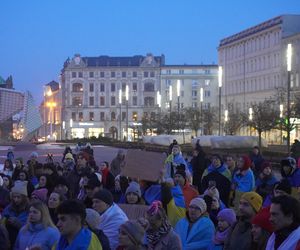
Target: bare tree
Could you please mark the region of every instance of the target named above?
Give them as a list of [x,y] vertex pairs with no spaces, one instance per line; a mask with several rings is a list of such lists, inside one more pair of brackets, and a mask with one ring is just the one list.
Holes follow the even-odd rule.
[[237,133],[241,128],[247,124],[247,118],[248,120],[247,114],[238,109],[234,109],[234,107],[233,102],[229,102],[228,105],[228,119],[225,123],[224,128],[225,134],[233,135],[237,134]]
[[252,105],[253,113],[253,115],[252,120],[249,121],[249,125],[255,129],[258,133],[259,137],[259,148],[261,148],[261,137],[263,132],[267,132],[276,127],[279,116],[279,111],[275,107],[275,102],[272,100],[266,100],[262,102],[257,104]]
[[190,107],[185,109],[185,115],[187,123],[187,126],[193,130],[197,138],[198,134],[198,131],[201,127],[201,111],[197,108]]
[[211,135],[213,132],[214,124],[218,123],[217,122],[217,118],[216,113],[217,115],[217,109],[213,107],[213,108],[204,109],[203,112],[203,131],[205,135]]

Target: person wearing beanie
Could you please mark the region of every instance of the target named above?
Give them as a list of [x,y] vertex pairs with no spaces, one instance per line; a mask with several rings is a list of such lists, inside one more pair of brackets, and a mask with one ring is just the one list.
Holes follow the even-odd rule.
[[101,221],[101,219],[99,213],[93,209],[89,208],[86,208],[86,212],[85,223],[88,228],[97,236],[102,246],[102,249],[105,250],[110,250],[109,240],[101,229],[99,229],[99,225]]
[[101,244],[97,236],[88,228],[84,226],[86,217],[86,210],[83,204],[77,200],[66,200],[61,203],[57,208],[58,220],[57,227],[60,232],[60,236],[59,240],[52,250],[72,250],[79,249],[98,250],[102,250]]
[[113,202],[113,197],[110,191],[106,189],[102,189],[94,194],[93,201],[93,209],[97,211],[100,215],[101,221],[98,228],[102,230],[109,240],[111,249],[115,249],[118,245],[118,232],[120,225],[127,221],[128,219],[125,213],[121,209],[118,205]]
[[31,197],[31,201],[40,201],[44,203],[46,203],[48,198],[48,190],[45,188],[39,188],[41,189],[36,189],[36,190],[32,192]]
[[203,192],[210,187],[212,182],[214,183],[215,187],[219,190],[220,194],[220,198],[225,205],[228,206],[231,187],[231,173],[226,164],[223,163],[222,159],[219,155],[215,154],[212,157],[212,162],[204,172],[202,178],[201,185],[202,183],[202,188],[201,192]]
[[27,161],[28,171],[29,177],[32,178],[33,176],[37,176],[42,169],[42,164],[38,162],[38,156],[39,156],[37,152],[32,152],[29,156],[29,160]]
[[163,207],[162,202],[156,200],[151,203],[146,213],[146,219],[148,223],[145,236],[147,249],[162,250],[174,249],[178,250],[181,249],[181,244],[180,239],[177,233],[175,233],[169,221],[166,213]]
[[144,228],[138,222],[133,220],[129,220],[120,226],[119,233],[119,245],[117,249],[118,250],[141,250],[143,249],[142,245],[145,232]]
[[270,209],[270,220],[272,227],[274,231],[268,240],[266,250],[275,250],[273,249],[282,250],[296,250],[300,249],[300,201],[289,195],[281,195],[272,199],[272,203]]
[[63,163],[63,167],[66,173],[67,172],[74,170],[75,166],[75,160],[73,154],[70,152],[68,153],[64,156]]
[[252,237],[252,249],[263,250],[267,249],[266,248],[267,243],[268,239],[272,233],[273,232],[273,228],[270,222],[270,207],[266,208],[262,208],[251,221],[252,225],[252,231],[251,229]]
[[232,229],[236,222],[236,215],[233,209],[231,209],[225,208],[219,212],[217,216],[218,222],[216,229],[217,229],[215,235],[213,239],[212,245],[210,249],[213,250],[220,250],[224,248],[224,244]]
[[174,183],[175,185],[179,185],[182,190],[185,202],[185,206],[188,207],[188,206],[192,199],[193,199],[199,195],[198,191],[193,187],[187,179],[186,176],[186,172],[183,170],[180,169],[176,171],[173,180],[174,178]]
[[213,223],[210,219],[207,213],[207,206],[204,199],[196,197],[192,200],[189,205],[188,210],[186,217],[178,221],[175,227],[175,231],[180,237],[182,245],[182,249],[207,249],[211,244],[211,240],[213,237],[215,229]]
[[247,156],[243,156],[238,159],[237,164],[237,170],[234,174],[232,182],[232,188],[234,191],[234,198],[233,203],[235,211],[238,211],[239,203],[241,196],[245,193],[254,190],[255,186],[255,180],[254,175],[250,167],[251,167],[251,161],[249,157]]
[[289,182],[292,188],[292,192],[291,195],[297,199],[299,199],[299,194],[298,190],[300,187],[300,169],[297,167],[295,159],[291,157],[287,157],[281,161],[281,173],[282,177],[287,179]]
[[10,242],[15,242],[18,233],[21,227],[24,226],[27,220],[28,216],[28,208],[29,202],[27,194],[27,181],[16,181],[11,191],[11,201],[9,205],[5,208],[2,214],[2,216],[4,219],[4,223],[6,227],[8,232],[9,232]]
[[59,176],[56,180],[55,182],[53,191],[58,193],[62,195],[66,198],[70,198],[70,194],[68,193],[70,193],[69,186],[68,182],[65,177],[61,176]]
[[144,205],[145,203],[141,196],[141,190],[140,186],[137,182],[133,181],[131,183],[130,181],[128,188],[126,190],[125,194],[126,204],[137,204]]
[[225,208],[225,206],[219,197],[219,192],[216,187],[212,186],[212,187],[208,189],[204,192],[204,196],[207,195],[211,197],[212,199],[211,205],[209,210],[208,211],[210,219],[211,219],[215,226],[216,228],[218,221],[217,216],[220,211]]
[[256,192],[262,196],[263,200],[265,200],[268,195],[271,194],[275,183],[278,182],[278,181],[274,175],[273,174],[272,170],[272,166],[270,162],[266,161],[264,161],[261,166],[261,171],[256,180]]
[[251,225],[251,221],[261,208],[262,206],[262,197],[255,192],[245,192],[241,197],[238,214],[239,216],[238,222],[234,226],[232,231],[228,237],[225,242],[225,249],[233,250],[240,249],[250,250],[252,243],[252,236],[251,231],[252,227]]

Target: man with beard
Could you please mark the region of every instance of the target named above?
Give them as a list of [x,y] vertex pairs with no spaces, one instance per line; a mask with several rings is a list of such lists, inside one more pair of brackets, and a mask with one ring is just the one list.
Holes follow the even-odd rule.
[[28,214],[28,203],[29,205],[27,190],[27,181],[16,181],[14,187],[12,187],[11,194],[11,202],[4,210],[2,216],[3,216],[5,225],[7,230],[9,234],[10,242],[14,243],[21,227],[25,225],[27,220]]
[[273,197],[270,212],[270,221],[273,227],[274,232],[269,239],[267,245],[266,249],[269,250],[277,249],[280,250],[289,250],[300,249],[300,202],[291,196],[285,195],[281,195],[283,196]]
[[238,249],[249,250],[251,249],[252,239],[251,230],[252,228],[251,221],[260,209],[262,205],[262,197],[255,192],[248,192],[243,194],[240,200],[239,211],[239,218],[231,233],[226,240],[224,249],[229,250],[234,250]]

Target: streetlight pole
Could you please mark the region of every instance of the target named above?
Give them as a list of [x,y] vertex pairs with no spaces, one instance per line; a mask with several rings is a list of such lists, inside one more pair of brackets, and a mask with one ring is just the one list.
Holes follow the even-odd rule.
[[224,126],[228,121],[228,110],[227,108],[224,112],[224,124],[225,122]]
[[157,124],[160,124],[160,120],[161,116],[160,112],[161,110],[161,96],[159,91],[157,91],[157,98],[158,112],[158,121],[159,123]]
[[119,106],[120,110],[119,121],[119,133],[120,141],[122,141],[122,90],[120,87],[119,92]]
[[173,94],[172,85],[170,85],[169,88],[169,104],[170,108],[169,106],[170,110],[169,108],[170,113],[169,120],[170,118],[169,122],[170,128],[170,134],[172,130],[171,124],[172,124],[171,118],[173,117],[171,116],[172,110],[172,98]]
[[128,108],[129,92],[129,87],[130,86],[126,85],[125,98],[126,96],[126,138],[128,142]]
[[218,74],[218,78],[219,94],[219,115],[218,113],[219,117],[219,137],[221,134],[221,96],[222,80],[222,75],[223,73],[222,66],[219,66]]
[[201,135],[203,135],[203,129],[204,131],[203,124],[203,119],[202,121],[203,117],[203,87],[201,87],[200,90],[200,113],[201,111],[200,116],[200,121],[201,131]]
[[289,44],[287,46],[287,71],[288,75],[287,84],[287,146],[288,156],[290,153],[290,114],[290,83],[291,77],[292,59],[292,46],[293,45]]
[[280,108],[279,106],[280,110],[280,142],[282,146],[283,141],[281,140],[283,139],[282,136],[282,124],[283,120],[282,122],[283,114],[283,104],[280,104]]
[[178,115],[177,119],[178,119],[177,123],[178,122],[177,126],[178,132],[179,134],[179,126],[180,128],[179,124],[179,120],[180,106],[180,80],[177,80],[177,95],[178,103],[177,107],[178,109],[177,111]]
[[[251,122],[253,119],[253,110],[250,106],[249,111],[249,121]],[[249,132],[250,136],[252,136],[251,127],[251,123],[249,126],[250,131]]]

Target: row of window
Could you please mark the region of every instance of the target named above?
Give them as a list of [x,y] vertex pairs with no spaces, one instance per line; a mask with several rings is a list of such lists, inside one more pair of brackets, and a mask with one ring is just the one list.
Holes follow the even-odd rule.
[[245,53],[250,53],[262,50],[279,44],[281,39],[280,36],[280,31],[276,31],[278,32],[269,32],[266,34],[260,35],[250,39],[246,41],[246,43],[242,41],[238,44],[235,44],[230,47],[220,51],[220,57],[224,58],[223,57],[225,52],[226,54],[226,58],[230,60],[239,57],[244,56]]
[[[145,97],[144,100],[144,106],[149,107],[154,107],[155,105],[155,98],[153,97]],[[73,97],[72,100],[72,106],[79,107],[83,106],[83,101],[82,97]],[[106,103],[111,106],[116,106],[117,104],[117,99],[115,96],[111,96],[110,99],[110,104]],[[101,96],[99,100],[99,105],[102,106],[106,106],[105,97],[103,96]],[[137,96],[132,96],[132,106],[136,106],[138,105],[138,101]],[[89,106],[95,106],[95,97],[91,96],[89,98]],[[124,96],[122,96],[122,104],[125,105],[126,103],[126,97]]]
[[211,70],[210,69],[200,70],[194,69],[196,70],[191,69],[193,70],[188,70],[186,71],[182,69],[178,69],[176,70],[174,69],[170,70],[172,69],[168,69],[165,71],[167,75],[170,75],[174,74],[178,75],[179,73],[179,75],[190,74],[200,74],[198,73],[210,74],[211,72]]
[[275,53],[272,55],[265,55],[244,61],[243,60],[228,64],[226,72],[228,77],[233,76],[240,75],[244,73],[244,70],[246,73],[250,73],[259,71],[269,69],[280,66],[280,57],[279,53]]
[[[132,75],[133,78],[137,78],[138,76],[138,72],[134,71],[132,73],[130,72],[124,72],[126,71],[121,72],[109,71],[111,72],[105,71],[107,72],[101,71],[99,74],[100,78],[109,77],[113,78],[118,77],[126,78]],[[151,78],[155,77],[155,72],[153,71],[144,71],[142,76],[146,78],[151,77]],[[80,72],[74,72],[74,70],[71,74],[72,78],[83,78],[83,72],[79,71]],[[95,72],[92,71],[88,72],[88,77],[90,78],[94,78],[97,74],[99,72]]]
[[[110,112],[110,116],[105,116],[105,112],[100,112],[99,115],[99,120],[102,121],[108,120],[112,121],[116,121],[120,119],[120,114],[118,114],[115,112]],[[81,122],[86,121],[86,119],[83,112],[77,112],[79,113],[73,112],[72,113],[72,117],[71,115],[73,121],[77,121]],[[138,121],[138,112],[136,111],[132,111],[130,117],[128,117],[128,120],[133,121]],[[147,118],[154,118],[155,116],[155,112],[151,112],[151,113],[144,112],[143,117]],[[93,112],[89,112],[88,115],[88,121],[96,121],[95,118],[95,113]],[[127,116],[126,118],[127,113],[126,112],[122,112],[122,121],[126,121]]]
[[[84,88],[82,83],[73,83],[72,86],[72,92],[83,92]],[[155,91],[155,84],[151,82],[148,82],[144,84],[144,91],[151,92]],[[135,81],[133,84],[132,82],[132,86],[131,90],[128,91],[138,91],[138,85]],[[111,83],[110,86],[110,91],[112,92],[116,92],[116,83]],[[95,86],[95,84],[93,83],[89,83],[89,92],[94,92]],[[100,83],[100,92],[105,92],[106,84],[104,83]],[[126,83],[122,83],[121,88],[122,86],[122,92],[125,92],[126,90]],[[129,88],[131,88],[130,87],[128,84]]]

